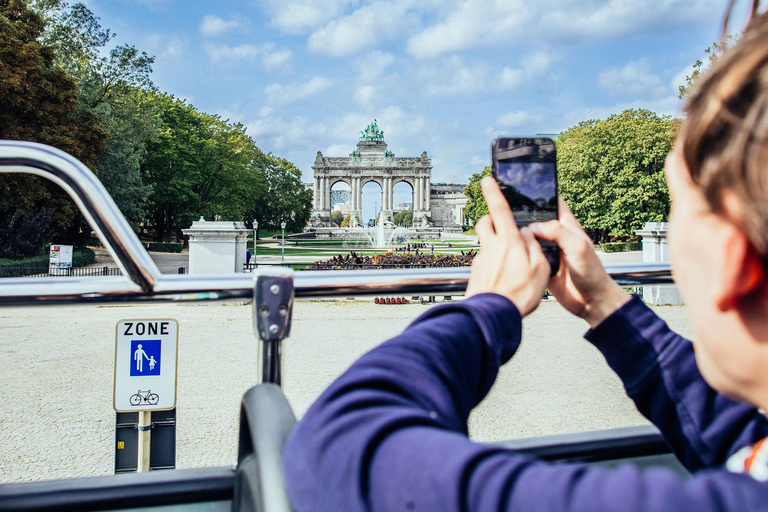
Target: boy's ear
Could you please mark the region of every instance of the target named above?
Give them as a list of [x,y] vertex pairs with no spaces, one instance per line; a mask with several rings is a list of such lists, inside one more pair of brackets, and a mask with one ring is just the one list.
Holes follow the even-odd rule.
[[[737,305],[741,299],[755,292],[763,283],[765,276],[762,260],[741,227],[729,220],[728,234],[725,238],[726,242],[723,248],[719,282],[716,286],[714,299],[717,307],[722,311],[726,311]],[[727,217],[731,219],[740,219],[740,213],[736,197],[731,194],[726,194],[723,201]]]

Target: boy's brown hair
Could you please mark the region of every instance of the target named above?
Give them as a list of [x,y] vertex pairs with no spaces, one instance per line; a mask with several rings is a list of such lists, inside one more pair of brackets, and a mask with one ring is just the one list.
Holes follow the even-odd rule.
[[682,134],[683,156],[694,182],[700,187],[714,212],[723,215],[722,190],[732,190],[739,199],[744,213],[741,219],[732,219],[740,224],[759,254],[768,264],[768,13],[757,14],[759,1],[752,2],[752,17],[737,44],[724,52],[714,65],[694,84],[685,108],[687,118]]

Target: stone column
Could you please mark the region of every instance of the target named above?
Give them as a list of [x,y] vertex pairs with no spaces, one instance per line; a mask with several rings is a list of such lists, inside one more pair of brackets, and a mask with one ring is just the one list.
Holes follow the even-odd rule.
[[[643,262],[666,262],[670,261],[668,246],[666,240],[669,222],[647,222],[642,229],[635,232],[638,235],[642,236],[643,252]],[[682,305],[683,303],[680,293],[675,285],[655,285],[651,286],[644,286],[642,290],[642,296],[644,301],[653,305]]]
[[323,200],[322,211],[330,211],[330,206],[328,184],[328,178],[323,176],[322,185],[322,194]]
[[319,208],[322,212],[325,208],[325,192],[324,188],[325,182],[325,177],[320,177],[319,180]]
[[315,210],[320,210],[320,203],[319,205],[320,197],[320,179],[316,177],[315,176],[314,183],[314,196]]
[[386,177],[386,197],[387,195],[386,208],[388,210],[393,210],[392,191],[392,181],[393,181],[391,177]]
[[424,179],[425,183],[425,210],[429,211],[431,207],[430,199],[431,191],[431,183],[430,181],[428,178]]
[[416,178],[415,183],[416,183],[415,190],[414,209],[414,213],[422,210],[422,182],[421,178]]

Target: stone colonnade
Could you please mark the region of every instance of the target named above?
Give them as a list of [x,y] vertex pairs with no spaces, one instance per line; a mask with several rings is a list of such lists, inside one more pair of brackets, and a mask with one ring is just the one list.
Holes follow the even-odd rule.
[[351,190],[351,211],[362,211],[362,188],[365,183],[373,181],[379,183],[382,189],[382,210],[389,211],[394,211],[393,192],[394,185],[400,182],[406,182],[410,184],[413,190],[413,211],[430,211],[430,203],[431,185],[428,178],[413,178],[395,179],[391,177],[375,178],[367,179],[363,184],[363,177],[353,177],[345,179],[335,179],[331,182],[332,178],[324,177],[316,177],[314,183],[315,211],[331,210],[331,187],[340,181],[347,183]]

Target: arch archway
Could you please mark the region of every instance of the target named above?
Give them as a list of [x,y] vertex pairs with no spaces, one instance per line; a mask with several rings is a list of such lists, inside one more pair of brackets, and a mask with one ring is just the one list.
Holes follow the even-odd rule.
[[383,208],[383,190],[382,183],[377,179],[371,179],[364,182],[361,187],[361,200],[362,222],[365,226],[375,220]]
[[330,193],[331,197],[331,224],[341,228],[344,217],[352,213],[352,191],[350,183],[344,179],[336,179],[331,185],[331,189]]
[[393,221],[398,225],[407,227],[411,225],[413,221],[413,210],[414,188],[413,184],[407,179],[402,179],[394,184],[392,194],[393,199],[392,203],[393,217]]

